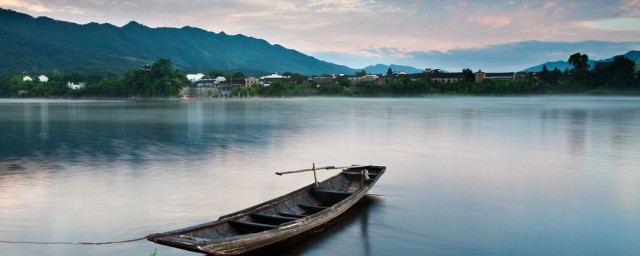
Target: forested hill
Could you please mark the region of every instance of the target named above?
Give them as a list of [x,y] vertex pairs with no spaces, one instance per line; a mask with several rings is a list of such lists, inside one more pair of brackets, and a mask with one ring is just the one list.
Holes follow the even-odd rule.
[[[543,68],[543,66],[546,66],[548,70],[552,70],[556,68],[561,71],[568,70],[572,69],[574,67],[567,61],[561,60],[559,61],[547,62],[536,66],[530,67],[523,71],[530,72],[540,72]],[[640,51],[633,50],[621,55],[633,61],[640,62]],[[588,60],[587,64],[592,68],[593,68],[596,62],[612,62],[616,56],[605,59],[596,61],[597,60]]]
[[356,71],[348,67],[329,63],[278,45],[272,45],[266,41],[242,35],[228,35],[223,32],[215,33],[192,27],[174,28],[150,28],[133,21],[122,27],[106,24],[91,23],[84,25],[54,20],[46,17],[35,18],[25,14],[0,8],[0,70],[0,74],[7,74],[25,71],[31,72],[35,70],[40,73],[44,70],[70,71],[74,70],[105,73],[119,73],[128,69],[151,63],[162,58],[171,60],[178,69],[191,71],[202,70],[230,70],[239,69],[272,72],[294,72],[308,75],[319,74],[345,73],[350,74]]

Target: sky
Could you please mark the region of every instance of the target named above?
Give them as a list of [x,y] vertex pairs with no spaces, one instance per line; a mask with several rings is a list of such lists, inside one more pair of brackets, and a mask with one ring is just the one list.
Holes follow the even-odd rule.
[[585,53],[592,59],[598,60],[640,49],[640,0],[614,0],[586,1],[560,0],[526,1],[514,0],[499,1],[443,0],[249,0],[194,0],[188,1],[162,0],[0,0],[0,7],[26,13],[35,17],[42,16],[82,24],[91,22],[106,23],[122,26],[132,20],[150,27],[175,27],[192,26],[218,33],[241,34],[262,39],[331,62],[356,68],[377,64],[391,64],[408,65],[420,68],[439,68],[457,72],[463,68],[495,72],[520,70],[549,61],[566,60],[575,52]]

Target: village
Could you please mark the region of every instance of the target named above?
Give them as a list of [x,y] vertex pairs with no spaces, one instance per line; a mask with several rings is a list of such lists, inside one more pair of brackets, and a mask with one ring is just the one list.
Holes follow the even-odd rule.
[[74,73],[70,75],[54,75],[52,82],[55,86],[49,86],[50,78],[45,75],[33,77],[26,72],[5,80],[5,95],[11,97],[57,96],[87,97],[177,97],[185,99],[192,98],[223,98],[305,96],[319,95],[332,96],[406,96],[432,94],[493,95],[511,95],[557,93],[584,93],[607,94],[617,91],[638,90],[638,63],[623,56],[617,56],[611,61],[597,61],[591,67],[579,52],[570,57],[574,68],[560,71],[557,67],[550,71],[545,65],[540,72],[484,72],[480,69],[475,72],[467,68],[459,72],[449,72],[439,69],[425,69],[419,73],[395,72],[389,67],[386,73],[372,74],[363,70],[352,74],[339,74],[312,76],[289,72],[277,73],[261,76],[246,76],[240,72],[224,74],[215,70],[208,73],[191,73],[185,75],[171,67],[171,60],[160,60],[152,65],[144,65],[140,68],[131,70],[122,76],[101,77]]
[[297,83],[301,82],[308,87],[314,87],[326,85],[338,84],[340,79],[346,79],[349,83],[349,85],[354,86],[361,82],[373,82],[378,85],[382,86],[391,82],[404,78],[413,81],[420,79],[426,79],[432,84],[448,84],[472,81],[476,83],[481,83],[486,80],[503,81],[510,81],[522,77],[531,76],[535,76],[537,73],[527,72],[511,72],[493,73],[483,72],[480,70],[474,73],[467,69],[468,72],[459,72],[451,73],[437,69],[426,69],[421,73],[416,73],[410,74],[402,71],[396,72],[390,72],[379,74],[367,74],[363,72],[355,75],[338,74],[317,76],[297,76],[283,75],[276,73],[260,77],[232,78],[228,79],[223,76],[213,77],[200,73],[186,75],[187,79],[191,82],[192,86],[183,88],[179,97],[188,98],[217,97],[242,97],[246,95],[232,95],[232,88],[249,88],[255,85],[262,87],[268,87],[273,83],[277,81],[281,81],[285,83]]

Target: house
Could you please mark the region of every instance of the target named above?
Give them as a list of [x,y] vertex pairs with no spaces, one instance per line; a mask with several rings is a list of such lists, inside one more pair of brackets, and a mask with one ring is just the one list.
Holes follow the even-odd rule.
[[205,75],[198,80],[193,83],[198,87],[210,87],[214,86],[214,82],[215,80],[210,77],[211,76]]
[[198,74],[187,74],[186,76],[189,81],[193,83],[197,82],[198,81],[204,77],[205,75],[201,73],[196,73]]
[[34,79],[29,76],[24,76],[23,78],[23,82],[32,82],[33,80]]
[[244,79],[245,83],[245,87],[250,87],[255,84],[259,84],[260,82],[260,80],[258,78],[254,77],[249,77]]
[[486,76],[486,73],[485,73],[480,70],[479,69],[476,73],[475,71],[475,82],[478,83],[482,83],[484,80]]
[[40,82],[45,83],[47,83],[49,78],[48,77],[44,75],[40,75],[38,78]]
[[68,88],[76,90],[74,89],[81,89],[85,87],[86,85],[86,83],[82,82],[71,82],[69,81],[67,85],[68,87]]
[[263,86],[269,86],[269,84],[274,82],[277,81],[289,82],[290,80],[290,76],[285,76],[279,75],[276,71],[276,73],[269,75],[260,77],[260,80]]
[[483,83],[481,82],[487,79],[490,80],[514,80],[517,78],[525,76],[531,73],[523,72],[512,72],[490,73],[486,73],[479,70],[479,71],[475,73],[475,82],[478,83]]
[[235,79],[232,77],[229,83],[230,83],[232,87],[243,87],[245,86],[245,82],[244,78],[235,78]]
[[227,81],[225,77],[221,76],[219,76],[215,78],[213,83],[216,85],[223,83]]
[[314,82],[318,85],[322,85],[331,84],[335,83],[335,78],[337,77],[331,76],[315,76],[308,79]]
[[429,74],[429,81],[432,83],[456,83],[460,82],[464,80],[464,76],[461,72],[451,73],[434,72]]
[[347,77],[351,85],[355,85],[361,82],[368,81],[376,81],[374,80],[378,79],[378,75],[374,75],[370,74],[371,75],[357,76],[349,76]]

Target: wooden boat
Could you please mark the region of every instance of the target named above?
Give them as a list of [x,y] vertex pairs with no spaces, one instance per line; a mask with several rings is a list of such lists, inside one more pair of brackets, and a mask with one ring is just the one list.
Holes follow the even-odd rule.
[[314,183],[284,195],[243,210],[223,216],[216,221],[167,232],[149,235],[147,239],[156,243],[192,251],[215,255],[233,255],[246,253],[266,247],[271,247],[289,241],[294,240],[298,237],[318,232],[325,229],[338,219],[351,207],[359,201],[377,181],[386,170],[386,166],[360,166],[338,167],[329,166],[325,167],[278,173],[279,175],[298,172],[326,169],[343,169],[340,173],[321,182]]

